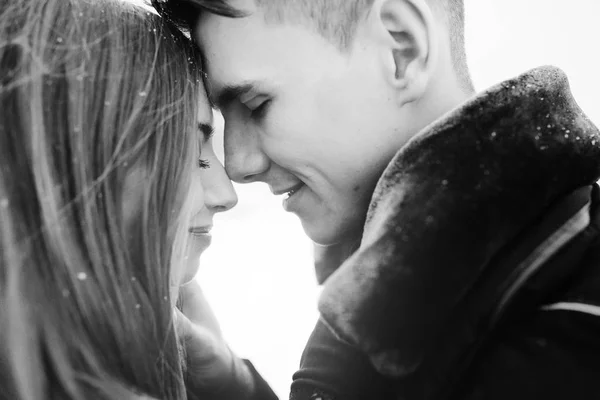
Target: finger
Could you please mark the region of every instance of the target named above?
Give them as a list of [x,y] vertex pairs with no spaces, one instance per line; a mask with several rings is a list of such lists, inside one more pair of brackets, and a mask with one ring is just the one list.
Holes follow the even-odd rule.
[[200,285],[197,280],[193,280],[193,281],[185,285],[180,287],[179,292],[179,298],[184,308],[193,308],[189,306],[192,306],[198,304],[206,304],[207,302],[203,291]]
[[188,317],[191,322],[201,325],[209,330],[219,337],[222,337],[222,332],[220,326],[216,317],[198,282],[194,281],[180,288],[180,302],[183,313]]
[[181,339],[186,339],[190,335],[192,327],[192,323],[178,308],[173,308],[173,322],[177,336]]
[[176,332],[179,338],[187,345],[191,344],[196,347],[205,347],[210,349],[216,345],[217,337],[211,331],[203,326],[193,322],[183,313],[178,309],[174,308],[173,318]]
[[185,349],[185,359],[189,375],[196,377],[202,376],[210,381],[217,380],[226,376],[231,375],[232,364],[234,361],[234,355],[224,341],[218,338],[212,333],[203,327],[193,323],[182,313],[178,310],[174,310],[174,323],[176,326],[177,334]]

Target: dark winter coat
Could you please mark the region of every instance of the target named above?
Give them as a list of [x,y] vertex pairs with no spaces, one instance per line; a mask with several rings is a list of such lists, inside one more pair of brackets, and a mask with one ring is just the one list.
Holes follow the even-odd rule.
[[[314,359],[322,360],[321,370],[340,371],[327,382],[309,378],[311,369],[302,367],[293,386],[293,399],[319,398],[352,399],[390,398],[411,400],[474,399],[600,399],[600,192],[594,184],[600,177],[600,133],[573,100],[565,73],[553,67],[542,67],[502,83],[478,95],[425,129],[398,152],[383,174],[374,193],[359,250],[327,280],[320,302],[322,321],[339,339],[335,345],[321,333],[310,340],[302,363],[314,365]],[[337,363],[335,354],[345,353],[341,349],[365,355],[362,366],[352,366],[350,376],[362,367],[366,375],[371,364],[385,380],[370,379],[357,386],[343,375],[349,360]],[[339,349],[326,358],[318,355],[323,339]]]

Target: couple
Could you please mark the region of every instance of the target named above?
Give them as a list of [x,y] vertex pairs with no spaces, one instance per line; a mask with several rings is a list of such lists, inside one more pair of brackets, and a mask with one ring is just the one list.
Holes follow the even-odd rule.
[[[322,277],[327,278],[319,306],[322,316],[309,340],[292,385],[291,399],[398,399],[596,398],[600,358],[599,192],[594,183],[600,176],[600,134],[576,105],[562,71],[548,67],[536,69],[475,95],[464,59],[462,2],[453,0],[356,0],[287,2],[276,0],[155,0],[155,6],[164,19],[114,0],[28,0],[0,5],[0,164],[1,268],[0,351],[1,399],[138,399],[269,399],[275,397],[249,362],[235,358],[220,337],[218,327],[197,286],[190,284],[200,252],[210,243],[205,231],[215,213],[232,208],[237,198],[211,149],[209,97],[225,116],[226,171],[237,182],[265,181],[275,193],[290,193],[284,207],[298,215],[308,236],[326,246]],[[193,43],[172,27],[172,22],[190,30]]]

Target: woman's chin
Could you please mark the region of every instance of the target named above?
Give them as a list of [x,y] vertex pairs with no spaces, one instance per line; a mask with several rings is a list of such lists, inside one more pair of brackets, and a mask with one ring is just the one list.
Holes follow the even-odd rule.
[[181,285],[188,283],[194,279],[197,274],[199,269],[200,257],[204,251],[208,249],[212,240],[210,233],[205,235],[192,236],[188,243],[188,247],[186,253],[186,258],[184,262],[184,269],[182,274]]
[[173,301],[176,301],[180,287],[190,283],[194,280],[199,270],[201,254],[210,246],[210,237],[206,238],[198,238],[201,240],[191,240],[188,245],[184,259],[182,263],[174,267],[171,272],[171,296],[173,297]]
[[196,254],[195,256],[189,256],[185,264],[185,268],[181,276],[180,282],[180,286],[190,283],[196,276],[198,272],[200,263],[200,254]]
[[193,281],[196,276],[199,269],[199,257],[197,256],[195,257],[189,257],[186,261],[184,265],[184,270],[180,271],[177,277],[172,280],[171,289],[171,296],[172,304],[174,307],[176,303],[179,296],[179,291],[181,287],[186,285]]

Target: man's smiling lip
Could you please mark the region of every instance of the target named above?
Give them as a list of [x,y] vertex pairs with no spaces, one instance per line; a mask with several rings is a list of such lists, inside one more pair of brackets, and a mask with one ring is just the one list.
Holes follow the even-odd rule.
[[274,195],[282,195],[291,192],[299,190],[305,184],[302,182],[299,183],[286,189],[275,190],[273,189],[271,190]]

